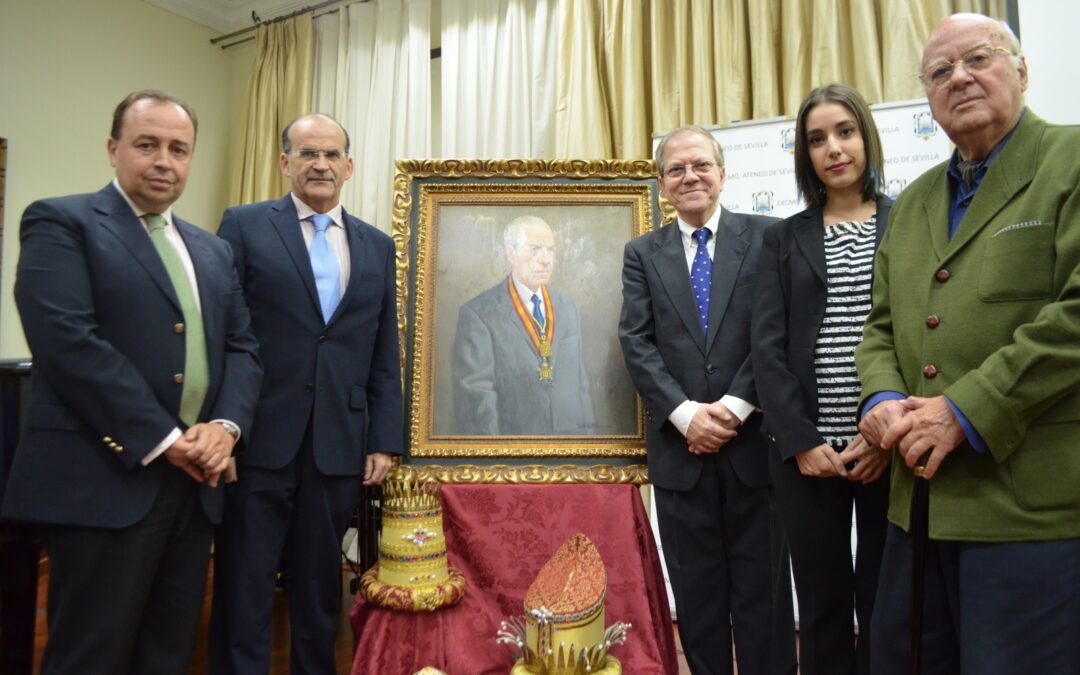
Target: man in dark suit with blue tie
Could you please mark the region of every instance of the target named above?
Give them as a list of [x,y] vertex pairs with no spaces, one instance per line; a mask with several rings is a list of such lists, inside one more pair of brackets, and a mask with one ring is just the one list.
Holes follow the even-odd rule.
[[49,555],[48,636],[41,673],[185,673],[196,640],[203,601],[213,524],[221,518],[225,495],[219,483],[238,436],[249,431],[262,373],[228,245],[179,218],[170,210],[186,183],[196,136],[196,116],[184,102],[158,91],[140,91],[127,96],[116,109],[107,149],[117,178],[100,192],[36,201],[23,214],[15,297],[33,358],[32,394],[3,505],[4,516],[38,522]]
[[340,203],[341,186],[354,171],[347,132],[329,116],[312,114],[291,122],[282,133],[281,171],[291,180],[291,193],[280,199],[226,209],[218,234],[231,244],[266,373],[253,427],[238,457],[238,482],[229,486],[225,518],[217,539],[210,652],[210,672],[223,675],[269,672],[271,615],[276,573],[283,552],[290,570],[291,673],[335,673],[334,645],[341,599],[341,542],[362,485],[380,484],[403,445],[403,416],[396,314],[395,249],[389,236],[345,212]]
[[649,478],[653,486],[663,548],[675,599],[680,635],[689,666],[695,675],[732,674],[732,628],[740,675],[795,672],[794,632],[785,548],[770,528],[770,484],[765,441],[761,434],[750,348],[750,315],[754,278],[765,225],[776,219],[729,212],[718,204],[726,173],[721,146],[701,127],[684,127],[668,133],[657,147],[655,160],[661,176],[661,193],[676,209],[678,221],[628,242],[624,251],[623,302],[618,331],[627,367],[645,405]]

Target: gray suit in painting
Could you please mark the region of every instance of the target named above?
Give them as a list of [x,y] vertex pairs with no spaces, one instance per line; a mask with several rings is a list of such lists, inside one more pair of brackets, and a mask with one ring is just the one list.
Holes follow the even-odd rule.
[[549,362],[553,369],[553,379],[541,382],[538,375],[540,358],[513,304],[510,294],[512,286],[504,280],[465,303],[460,309],[452,359],[456,433],[466,435],[586,435],[594,433],[594,417],[582,355],[581,323],[576,303],[548,287],[555,322]]

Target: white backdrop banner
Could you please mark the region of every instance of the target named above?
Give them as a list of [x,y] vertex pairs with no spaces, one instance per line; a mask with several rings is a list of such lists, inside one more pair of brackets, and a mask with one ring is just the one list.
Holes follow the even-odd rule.
[[[793,119],[778,118],[737,123],[727,127],[707,127],[724,149],[727,176],[721,199],[723,207],[733,211],[785,217],[803,210],[804,204],[798,197],[794,176],[795,123]],[[882,142],[885,167],[884,182],[887,194],[895,198],[912,180],[931,167],[947,159],[952,151],[952,145],[933,119],[926,100],[916,100],[875,105],[871,108]],[[661,135],[654,137],[654,149]]]

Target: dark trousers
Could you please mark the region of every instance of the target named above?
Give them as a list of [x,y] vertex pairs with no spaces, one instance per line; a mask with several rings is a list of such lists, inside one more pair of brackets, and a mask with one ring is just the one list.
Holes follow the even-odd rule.
[[284,552],[291,574],[288,586],[291,635],[290,668],[291,674],[336,674],[334,645],[338,627],[342,591],[341,542],[361,489],[361,476],[324,476],[315,466],[309,426],[298,455],[288,466],[277,470],[241,467],[238,482],[228,486],[225,517],[216,537],[214,596],[209,653],[210,674],[219,675],[243,675],[270,672],[271,618],[276,576],[288,533],[289,550]]
[[159,675],[185,673],[196,641],[204,599],[212,529],[198,498],[197,484],[177,468],[165,464],[140,470],[158,470],[167,473],[160,492],[148,515],[132,526],[118,530],[62,526],[41,528],[50,561],[47,607],[48,637],[40,673],[44,674]]
[[[842,478],[815,478],[802,475],[795,461],[783,462],[775,447],[770,447],[770,467],[775,493],[787,534],[799,603],[799,662],[801,675],[867,675],[870,671],[871,622],[886,533],[889,486],[888,472],[868,486]],[[851,529],[853,503],[857,522],[857,547],[854,566],[852,562]],[[854,640],[853,615],[857,618],[859,629],[857,646]]]
[[672,491],[653,486],[663,549],[676,604],[679,633],[689,667],[694,675],[730,675],[732,671],[732,641],[740,675],[773,675],[795,673],[794,632],[787,552],[778,518],[773,518],[769,487],[748,487],[740,482],[722,453],[708,457],[698,482],[690,491]]
[[[1054,541],[987,543],[930,540],[928,545],[922,644],[921,673],[929,675],[1005,675],[1036,674],[1076,675],[1080,672],[1080,641],[1076,632],[1080,622],[1080,539]],[[878,637],[872,645],[871,664],[874,675],[905,675],[907,666],[908,634],[911,616],[911,538],[897,527],[889,524],[881,579],[872,627]]]

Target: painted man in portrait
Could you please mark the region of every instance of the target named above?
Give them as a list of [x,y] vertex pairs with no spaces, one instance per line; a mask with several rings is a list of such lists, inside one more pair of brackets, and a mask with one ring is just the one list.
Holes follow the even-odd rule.
[[466,302],[460,309],[452,359],[456,432],[465,435],[586,435],[594,433],[594,417],[582,355],[581,321],[576,303],[549,287],[555,263],[555,239],[551,228],[542,218],[522,215],[507,224],[503,236],[504,250],[511,272],[495,286]]

